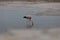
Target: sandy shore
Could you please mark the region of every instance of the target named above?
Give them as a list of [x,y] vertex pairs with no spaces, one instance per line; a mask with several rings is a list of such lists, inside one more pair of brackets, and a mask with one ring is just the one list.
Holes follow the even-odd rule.
[[[17,30],[13,30],[9,32],[11,33],[4,34],[3,35],[1,34],[0,36],[0,40],[60,40],[60,28],[53,28],[55,29],[50,29],[42,30],[30,29],[23,29],[19,30],[21,29]],[[12,33],[14,34],[11,34]]]

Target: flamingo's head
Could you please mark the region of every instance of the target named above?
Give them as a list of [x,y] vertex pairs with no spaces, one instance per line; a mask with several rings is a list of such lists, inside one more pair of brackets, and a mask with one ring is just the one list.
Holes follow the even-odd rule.
[[29,15],[25,16],[22,18],[30,19],[30,21],[32,17]]

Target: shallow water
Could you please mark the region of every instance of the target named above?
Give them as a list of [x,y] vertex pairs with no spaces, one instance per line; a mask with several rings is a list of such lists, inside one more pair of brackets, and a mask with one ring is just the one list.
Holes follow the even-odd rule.
[[[25,25],[25,19],[21,18],[25,15],[36,14],[37,13],[44,12],[49,9],[44,8],[32,7],[14,7],[4,6],[0,6],[0,27],[4,27],[13,28],[20,28],[18,29],[23,28],[25,28],[26,23]],[[32,19],[34,23],[34,24],[33,28],[37,28],[41,29],[50,28],[60,27],[60,16],[38,16],[32,15]]]

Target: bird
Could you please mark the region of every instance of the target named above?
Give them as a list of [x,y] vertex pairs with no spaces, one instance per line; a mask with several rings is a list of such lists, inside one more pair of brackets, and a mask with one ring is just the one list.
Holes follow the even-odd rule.
[[31,25],[29,24],[30,25],[26,28],[31,28],[34,24],[32,20],[32,16],[31,15],[27,15],[22,17],[29,20],[30,23],[31,21]]

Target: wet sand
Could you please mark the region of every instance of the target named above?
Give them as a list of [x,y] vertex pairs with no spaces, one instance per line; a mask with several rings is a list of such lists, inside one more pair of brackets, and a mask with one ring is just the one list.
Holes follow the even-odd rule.
[[[42,30],[38,29],[40,30],[32,29],[18,29],[17,31],[17,29],[10,31],[10,33],[5,34],[1,35],[3,34],[0,35],[0,40],[60,40],[60,28],[56,28],[52,29],[48,29]],[[14,34],[11,34],[12,33]]]

